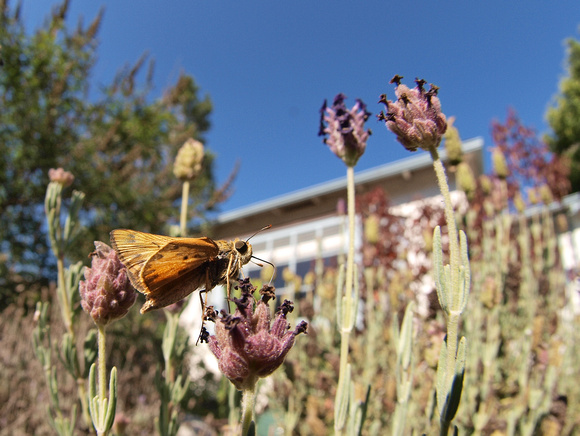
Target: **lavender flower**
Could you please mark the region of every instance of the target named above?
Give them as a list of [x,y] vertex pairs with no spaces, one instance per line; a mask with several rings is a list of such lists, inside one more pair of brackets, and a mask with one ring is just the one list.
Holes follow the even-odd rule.
[[397,75],[389,82],[396,84],[395,93],[397,97],[397,102],[388,101],[385,94],[381,95],[379,102],[386,105],[386,114],[380,112],[378,119],[385,122],[388,129],[397,135],[397,139],[407,150],[414,151],[421,148],[427,151],[438,147],[441,141],[442,135],[446,132],[447,126],[446,117],[441,111],[441,106],[437,94],[438,88],[432,84],[427,92],[423,87],[426,82],[420,78],[415,80],[417,86],[411,89],[400,83],[402,77]]
[[49,171],[49,178],[51,182],[55,182],[60,184],[64,187],[68,187],[73,183],[75,176],[70,172],[66,171],[62,168],[55,169],[51,168]]
[[366,109],[366,105],[359,99],[356,100],[356,104],[349,110],[344,103],[346,96],[340,92],[334,99],[333,105],[328,108],[326,99],[320,111],[321,115],[319,135],[325,137],[323,142],[327,144],[335,155],[340,158],[350,167],[354,167],[364,152],[366,147],[366,143],[371,132],[370,130],[365,130],[364,125],[370,114]]
[[84,275],[86,280],[81,282],[79,287],[82,308],[91,316],[97,325],[105,326],[112,321],[125,316],[130,308],[134,303],[137,295],[128,278],[126,269],[119,259],[115,250],[103,242],[95,241],[96,250],[92,254],[92,268],[85,267]]
[[237,308],[233,316],[222,310],[221,317],[216,322],[215,336],[211,336],[207,339],[210,349],[218,359],[219,368],[239,390],[249,390],[254,388],[258,378],[263,378],[273,373],[283,362],[287,354],[292,347],[297,335],[306,331],[307,323],[303,320],[292,332],[285,316],[293,310],[292,303],[287,300],[279,307],[272,325],[268,301],[275,297],[274,287],[265,285],[260,292],[262,297],[254,307],[254,301],[253,293],[255,288],[248,279],[240,280],[242,295],[240,299],[234,299]]

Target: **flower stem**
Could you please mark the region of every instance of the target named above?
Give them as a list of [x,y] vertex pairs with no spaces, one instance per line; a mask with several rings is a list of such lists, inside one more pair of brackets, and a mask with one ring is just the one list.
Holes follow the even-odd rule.
[[[454,211],[449,190],[448,182],[443,164],[435,147],[431,147],[430,151],[439,187],[444,200],[445,217],[448,231],[449,247],[449,260],[451,279],[451,300],[448,305],[447,318],[447,355],[445,385],[450,390],[455,376],[455,369],[457,357],[459,319],[461,312],[460,303],[461,293],[458,292],[459,288],[460,257],[459,240]],[[441,434],[444,435],[448,434],[450,422],[442,422]]]
[[[440,190],[444,199],[445,215],[448,231],[451,273],[452,275],[452,282],[455,286],[458,282],[458,278],[460,262],[458,233],[456,225],[454,210],[451,200],[448,183],[444,167],[436,148],[431,148],[430,150],[433,161],[433,164]],[[451,307],[456,308],[455,303]],[[456,294],[454,297],[458,297]]]
[[249,430],[252,420],[253,422],[255,392],[256,384],[254,384],[252,388],[244,389],[242,393],[242,435],[244,436],[248,435]]
[[[349,243],[347,255],[344,295],[341,302],[342,309],[341,311],[342,315],[339,326],[341,339],[339,377],[338,386],[335,401],[335,407],[340,407],[343,401],[348,401],[349,396],[345,394],[344,390],[348,384],[346,378],[351,371],[348,371],[349,341],[351,331],[354,323],[353,304],[352,299],[354,267],[354,259],[355,245],[354,241],[355,227],[355,198],[354,167],[348,165],[347,170],[347,207],[349,230]],[[342,434],[344,427],[344,423],[335,421],[335,434]],[[346,408],[346,404],[341,406]]]
[[74,344],[75,337],[72,324],[72,319],[71,312],[68,295],[66,287],[65,273],[64,262],[64,253],[59,253],[57,259],[58,281],[57,288],[59,296],[59,301],[61,308],[61,314],[67,331],[71,336],[73,342]]
[[98,373],[99,393],[99,397],[102,399],[106,398],[106,339],[105,332],[106,326],[98,324]]
[[[349,245],[347,258],[346,273],[345,295],[346,299],[345,304],[348,308],[352,307],[353,272],[354,268],[355,238],[355,195],[354,172],[354,167],[349,166],[347,169],[347,206],[349,226]],[[352,324],[347,327],[349,335],[352,328]],[[349,319],[350,317],[345,318]]]
[[187,213],[189,194],[190,182],[187,180],[183,182],[182,191],[182,201],[181,205],[180,224],[180,229],[181,237],[185,237],[187,229]]

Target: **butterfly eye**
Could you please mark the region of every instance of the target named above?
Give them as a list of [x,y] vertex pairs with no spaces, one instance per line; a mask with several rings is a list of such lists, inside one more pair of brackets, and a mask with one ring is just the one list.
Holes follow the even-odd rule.
[[246,242],[244,241],[236,241],[235,244],[235,249],[241,254],[245,254],[247,251],[248,247]]

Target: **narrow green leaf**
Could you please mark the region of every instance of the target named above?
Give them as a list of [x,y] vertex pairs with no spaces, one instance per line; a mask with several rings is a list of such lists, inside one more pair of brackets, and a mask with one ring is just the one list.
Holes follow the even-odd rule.
[[345,285],[345,269],[344,265],[341,265],[337,279],[336,290],[336,304],[337,316],[336,320],[339,331],[343,328],[343,303],[342,305],[343,297],[343,289]]
[[[358,271],[358,267],[355,263],[353,266],[353,281],[354,291],[353,300],[353,304],[352,308],[349,308],[349,318],[348,329],[352,329],[355,325],[358,312],[359,302],[359,288]],[[347,292],[351,292],[348,289]]]
[[447,312],[447,293],[443,262],[443,256],[441,240],[441,234],[440,227],[436,225],[433,235],[433,280],[434,278],[439,303],[445,312]]
[[117,396],[117,372],[116,367],[113,367],[111,371],[110,377],[109,390],[109,398],[108,405],[105,416],[103,424],[104,429],[105,432],[109,431],[113,425],[116,412]]
[[351,380],[351,365],[347,364],[344,380],[344,384],[338,386],[338,391],[336,396],[337,400],[337,404],[335,406],[335,429],[343,429],[345,425],[346,421],[349,403],[350,390]]
[[442,419],[447,422],[451,422],[455,416],[458,409],[461,397],[465,370],[466,348],[466,340],[463,336],[458,345],[457,358],[455,364],[455,372],[451,388],[447,396]]
[[459,234],[460,238],[460,244],[461,266],[460,270],[461,290],[461,302],[460,311],[463,312],[467,304],[468,298],[470,291],[471,283],[471,279],[470,264],[468,254],[468,247],[467,238],[464,232],[461,230]]
[[447,374],[447,337],[445,337],[444,341],[441,347],[438,363],[436,377],[437,406],[439,413],[440,417],[443,416],[444,408],[446,403],[446,399],[448,394],[448,389],[446,384]]
[[361,410],[360,425],[358,431],[358,436],[362,435],[363,426],[366,419],[368,408],[370,397],[371,390],[371,386],[370,383],[367,387],[367,390],[364,403],[362,405]]
[[96,373],[95,369],[97,364],[93,363],[90,368],[89,375],[89,387],[88,398],[89,410],[93,425],[97,428],[99,421],[99,412],[98,401],[99,399],[96,393],[97,392],[96,383]]
[[407,306],[401,328],[401,333],[399,338],[397,354],[401,356],[400,360],[402,368],[407,369],[410,364],[412,352],[413,338],[413,317],[415,305],[414,302],[410,302]]

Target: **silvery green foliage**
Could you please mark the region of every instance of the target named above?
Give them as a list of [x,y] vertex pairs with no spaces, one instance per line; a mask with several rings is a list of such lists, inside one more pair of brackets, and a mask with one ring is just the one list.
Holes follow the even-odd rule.
[[463,312],[467,304],[470,288],[470,265],[469,263],[466,234],[462,231],[459,232],[460,242],[460,262],[458,278],[458,282],[454,283],[452,278],[451,265],[443,265],[443,256],[440,227],[438,225],[434,231],[433,242],[434,276],[439,303],[447,315],[459,314]]
[[[76,405],[71,408],[70,417],[66,417],[61,409],[58,392],[57,376],[56,369],[53,365],[52,360],[52,353],[51,332],[48,313],[49,305],[45,302],[37,302],[35,316],[37,319],[37,325],[33,332],[33,348],[37,358],[42,366],[49,393],[49,403],[46,407],[47,414],[50,424],[59,436],[69,436],[73,435],[76,422]],[[76,352],[76,348],[71,347],[69,342],[68,347],[74,349]]]
[[450,425],[457,412],[462,392],[465,369],[466,351],[466,339],[462,337],[457,348],[452,346],[450,354],[448,344],[448,336],[452,335],[451,339],[456,341],[459,317],[466,307],[470,288],[470,268],[467,247],[467,241],[464,231],[459,231],[460,264],[457,272],[453,274],[451,264],[444,265],[440,229],[438,225],[434,231],[433,241],[434,275],[438,299],[441,306],[446,314],[448,322],[448,334],[441,350],[437,371],[437,402],[442,430],[440,434],[447,434],[446,430]]
[[89,409],[93,424],[96,430],[98,435],[105,435],[109,432],[113,425],[116,411],[117,393],[117,371],[115,366],[111,371],[109,385],[109,398],[97,394],[97,378],[95,369],[96,365],[92,363],[89,374]]
[[51,243],[51,247],[53,252],[57,258],[63,256],[79,235],[82,227],[79,220],[79,212],[84,200],[85,194],[75,190],[72,194],[71,201],[64,228],[61,227],[61,205],[63,184],[56,182],[50,182],[47,188],[47,192],[45,198],[45,212],[47,217],[48,231]]
[[408,403],[410,399],[413,383],[413,369],[412,362],[413,340],[413,315],[415,307],[415,302],[410,302],[407,306],[401,327],[399,330],[398,319],[395,313],[392,324],[393,340],[396,346],[397,358],[397,364],[395,370],[397,393],[397,405],[392,420],[392,436],[401,436],[405,434],[405,424],[407,420]]
[[[340,270],[337,281],[336,304],[338,330],[342,332],[351,332],[354,326],[358,310],[359,292],[359,284],[357,279],[353,280],[354,293],[351,300],[353,304],[348,304],[348,299],[344,292],[352,292],[345,288],[345,270],[344,266]],[[349,405],[349,401],[351,397],[351,389],[353,389],[351,377],[352,371],[352,367],[348,363],[344,378],[342,379],[343,383],[339,383],[336,396],[335,413],[335,429],[341,429],[345,428],[347,421]],[[358,278],[358,266],[353,264],[353,277]]]

